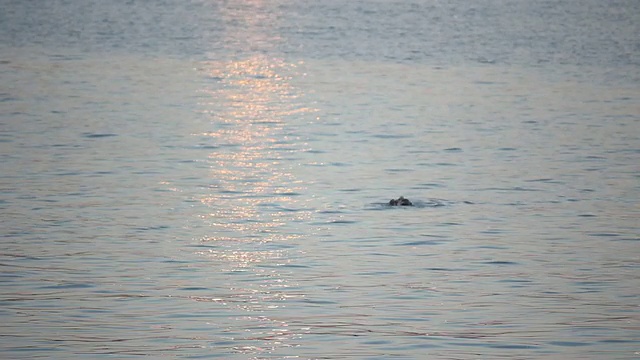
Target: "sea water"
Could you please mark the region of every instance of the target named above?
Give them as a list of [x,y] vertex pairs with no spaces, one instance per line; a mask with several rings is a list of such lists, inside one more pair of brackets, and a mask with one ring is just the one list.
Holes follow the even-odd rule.
[[[9,359],[166,358],[275,359],[631,359],[640,357],[639,226],[640,82],[639,4],[634,1],[352,1],[67,1],[28,2],[6,0],[0,13],[0,321],[0,357]],[[416,206],[391,207],[388,201],[403,195]]]

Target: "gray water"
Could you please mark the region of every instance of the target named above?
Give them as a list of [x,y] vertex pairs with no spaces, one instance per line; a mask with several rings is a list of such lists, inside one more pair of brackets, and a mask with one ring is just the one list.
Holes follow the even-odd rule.
[[[269,359],[640,359],[639,203],[640,187],[640,4],[636,1],[434,1],[333,0],[213,1],[16,1],[0,0],[0,207],[2,246],[0,250],[0,357],[4,359],[172,358]],[[402,195],[414,201],[414,207],[389,207],[387,201]]]

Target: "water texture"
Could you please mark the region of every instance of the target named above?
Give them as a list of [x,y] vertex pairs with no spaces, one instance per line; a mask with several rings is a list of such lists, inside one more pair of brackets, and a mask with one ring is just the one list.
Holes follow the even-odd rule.
[[[634,1],[341,1],[61,1],[33,2],[4,0],[0,20],[0,357],[10,359],[164,358],[193,359],[632,359],[640,357],[640,226],[640,169],[640,5]],[[416,206],[393,207],[387,201],[403,195]]]

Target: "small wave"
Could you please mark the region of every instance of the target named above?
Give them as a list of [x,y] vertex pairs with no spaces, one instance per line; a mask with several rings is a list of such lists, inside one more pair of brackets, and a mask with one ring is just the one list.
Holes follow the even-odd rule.
[[101,138],[117,136],[117,134],[111,133],[85,133],[84,132],[83,137],[88,138]]

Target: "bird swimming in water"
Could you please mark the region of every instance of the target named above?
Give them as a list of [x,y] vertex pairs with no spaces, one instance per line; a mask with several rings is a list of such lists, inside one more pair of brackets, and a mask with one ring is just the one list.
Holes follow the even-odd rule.
[[389,201],[389,205],[394,206],[413,206],[412,202],[408,199],[407,199],[402,196],[401,196],[397,199],[392,199]]

